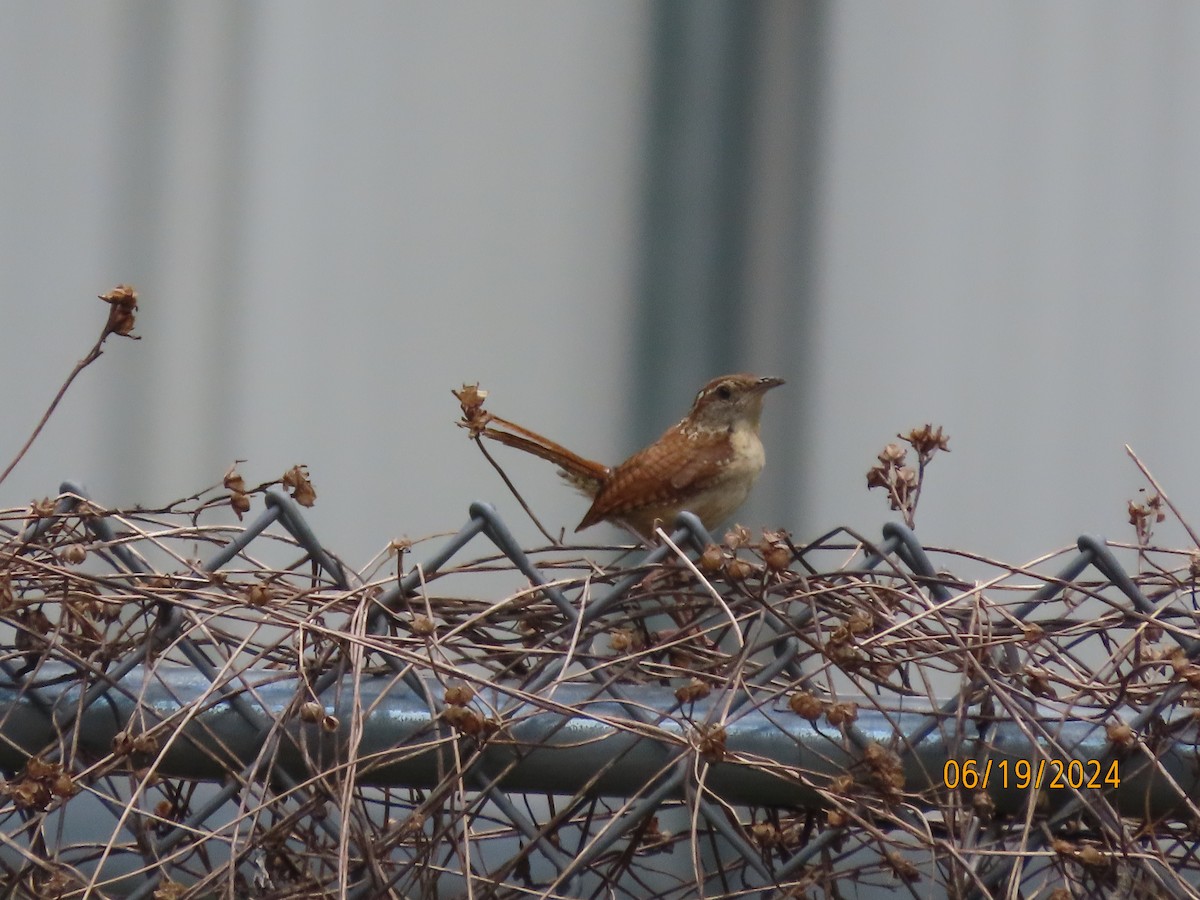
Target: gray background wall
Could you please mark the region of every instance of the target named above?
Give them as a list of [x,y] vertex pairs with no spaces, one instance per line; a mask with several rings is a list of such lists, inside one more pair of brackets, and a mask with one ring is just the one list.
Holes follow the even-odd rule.
[[[768,475],[742,520],[786,525],[803,538],[844,523],[871,534],[891,515],[863,478],[877,450],[900,430],[931,420],[948,428],[953,452],[936,464],[919,519],[923,538],[1020,561],[1094,531],[1128,537],[1124,505],[1143,483],[1121,448],[1132,442],[1185,512],[1200,506],[1191,460],[1191,347],[1199,331],[1197,238],[1200,233],[1200,9],[1188,3],[572,3],[22,3],[0,1],[0,257],[0,370],[7,383],[1,457],[15,451],[105,316],[93,295],[123,280],[141,290],[140,343],[115,342],[72,392],[29,457],[0,489],[0,505],[20,505],[77,476],[105,503],[158,505],[217,481],[235,457],[252,483],[307,462],[320,494],[313,524],[350,563],[363,563],[392,538],[458,528],[472,499],[493,499],[528,540],[536,534],[458,428],[451,386],[480,379],[494,409],[603,460],[615,461],[677,419],[707,376],[738,367],[789,378],[767,405]],[[585,508],[540,462],[506,455],[504,464],[547,523],[573,527]]]

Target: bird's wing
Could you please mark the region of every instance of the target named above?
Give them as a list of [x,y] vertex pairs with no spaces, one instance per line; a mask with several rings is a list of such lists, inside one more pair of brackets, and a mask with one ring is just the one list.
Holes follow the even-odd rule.
[[663,453],[661,446],[651,445],[616,468],[604,484],[576,531],[581,530],[606,519],[617,519],[640,510],[672,505],[673,499],[679,495],[688,496],[719,477],[727,461],[705,454],[687,452],[687,446],[680,446],[678,453]]

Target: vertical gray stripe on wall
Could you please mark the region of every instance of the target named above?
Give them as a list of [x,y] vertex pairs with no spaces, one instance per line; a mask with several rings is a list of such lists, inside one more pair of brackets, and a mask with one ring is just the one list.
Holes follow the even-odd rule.
[[754,501],[761,520],[800,527],[795,515],[802,505],[804,374],[812,299],[818,177],[820,103],[827,18],[826,2],[776,3],[765,0],[667,0],[654,6],[647,154],[636,317],[635,383],[653,388],[631,392],[632,446],[643,446],[680,415],[695,391],[708,377],[728,371],[753,370],[788,378],[787,395],[774,397],[767,423],[771,461]]
[[637,445],[652,439],[710,373],[735,367],[741,340],[738,327],[744,298],[741,292],[747,191],[745,183],[753,92],[753,56],[761,3],[712,0],[696,3],[673,0],[655,5],[648,152],[637,331],[638,385],[652,384],[659,389],[634,392]]
[[[161,268],[166,238],[162,225],[161,199],[166,191],[168,131],[172,119],[169,100],[172,24],[178,14],[168,4],[126,5],[113,8],[123,42],[122,52],[118,54],[117,94],[112,111],[118,122],[108,219],[120,225],[110,230],[106,249],[121,280],[130,282],[141,292],[143,307],[137,332],[145,331],[147,297],[154,294],[163,275]],[[111,353],[106,362],[122,389],[121,402],[111,404],[99,442],[108,467],[120,479],[113,492],[124,498],[142,500],[137,494],[141,474],[153,468],[155,450],[154,429],[164,427],[146,414],[157,386],[153,373],[153,353]],[[118,465],[117,460],[132,460],[130,465]]]

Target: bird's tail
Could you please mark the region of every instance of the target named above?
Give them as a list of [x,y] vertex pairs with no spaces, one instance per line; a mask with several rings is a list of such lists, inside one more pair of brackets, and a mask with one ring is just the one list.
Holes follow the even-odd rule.
[[594,498],[609,473],[609,468],[600,463],[581,457],[561,445],[530,430],[493,415],[481,434],[486,437],[556,464],[559,468],[559,475],[583,494]]

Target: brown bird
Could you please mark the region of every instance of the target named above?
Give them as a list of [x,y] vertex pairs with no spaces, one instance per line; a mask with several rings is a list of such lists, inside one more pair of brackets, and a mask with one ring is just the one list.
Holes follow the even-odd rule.
[[478,433],[557,464],[561,476],[594,501],[575,531],[603,521],[617,523],[647,538],[659,522],[669,526],[680,511],[692,511],[709,530],[722,522],[742,505],[763,468],[765,456],[759,433],[765,392],[784,383],[782,379],[735,374],[715,378],[700,390],[688,414],[653,443],[614,468],[586,459],[531,431],[488,414],[488,420],[509,428],[508,432],[488,425]]

